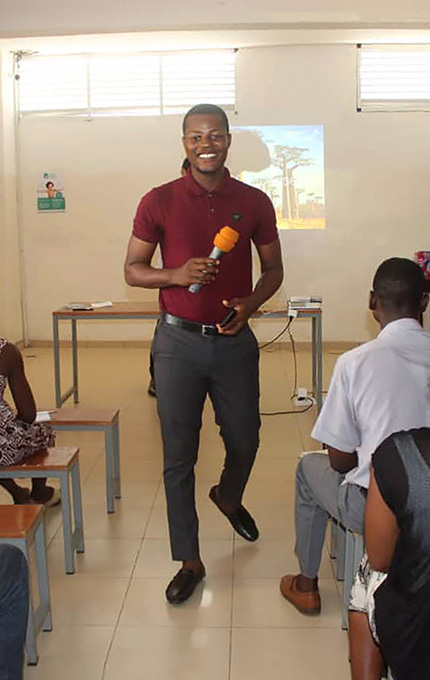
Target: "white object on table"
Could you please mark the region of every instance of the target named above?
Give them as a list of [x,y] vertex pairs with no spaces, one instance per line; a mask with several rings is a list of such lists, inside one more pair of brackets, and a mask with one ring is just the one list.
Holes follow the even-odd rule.
[[38,411],[36,414],[35,422],[38,423],[46,422],[51,420],[51,415],[55,413],[55,411]]

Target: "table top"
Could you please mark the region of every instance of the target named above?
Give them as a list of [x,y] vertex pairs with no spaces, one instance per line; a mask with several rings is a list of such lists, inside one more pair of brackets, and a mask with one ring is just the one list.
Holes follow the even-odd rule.
[[[157,302],[138,302],[121,301],[114,302],[112,306],[99,308],[92,310],[72,310],[64,306],[52,312],[53,316],[57,318],[80,318],[84,319],[117,317],[118,318],[142,318],[155,319],[161,314]],[[277,318],[275,317],[285,318],[288,316],[286,308],[279,310],[258,310],[252,316],[252,318],[268,317]],[[322,313],[322,309],[316,309],[303,307],[295,310],[299,316],[317,316]]]
[[25,538],[26,534],[32,529],[36,522],[42,518],[43,514],[43,505],[2,505],[0,508],[0,538]]
[[49,423],[53,425],[81,425],[85,426],[98,425],[112,425],[120,413],[118,408],[113,409],[59,408],[52,413]]

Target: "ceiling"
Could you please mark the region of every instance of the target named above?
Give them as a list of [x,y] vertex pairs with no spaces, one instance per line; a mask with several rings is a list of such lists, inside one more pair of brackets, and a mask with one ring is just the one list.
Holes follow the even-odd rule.
[[175,30],[202,28],[263,27],[267,28],[291,26],[297,30],[305,27],[340,28],[398,26],[412,28],[424,25],[430,26],[430,3],[426,0],[411,0],[407,3],[401,0],[303,0],[299,2],[291,0],[215,0],[210,3],[199,0],[156,0],[120,0],[45,0],[38,2],[31,0],[0,0],[0,37],[24,37],[42,35],[62,35],[82,33],[110,33],[168,29]]

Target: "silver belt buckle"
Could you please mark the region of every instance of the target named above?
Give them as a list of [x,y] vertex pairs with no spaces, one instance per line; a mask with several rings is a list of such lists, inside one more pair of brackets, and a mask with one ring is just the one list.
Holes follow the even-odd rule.
[[211,334],[212,327],[210,325],[206,325],[202,324],[201,331],[203,336],[210,336]]

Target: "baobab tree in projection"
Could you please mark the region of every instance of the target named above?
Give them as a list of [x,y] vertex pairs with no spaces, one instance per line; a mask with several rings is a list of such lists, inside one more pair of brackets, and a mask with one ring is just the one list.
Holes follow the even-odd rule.
[[282,200],[282,218],[287,219],[295,219],[300,217],[298,195],[302,191],[296,188],[294,173],[297,168],[314,165],[314,159],[304,157],[310,150],[305,148],[282,145],[276,145],[273,152],[272,163],[281,170]]
[[273,204],[276,204],[279,198],[279,194],[277,188],[274,183],[274,180],[281,179],[281,176],[272,177],[268,178],[263,177],[254,179],[253,185],[260,189],[269,196]]
[[264,191],[271,199],[276,212],[278,229],[325,229],[324,172],[324,143],[323,126],[319,125],[289,126],[285,125],[253,126],[240,126],[234,128],[234,140],[230,168],[234,175],[243,181]]

